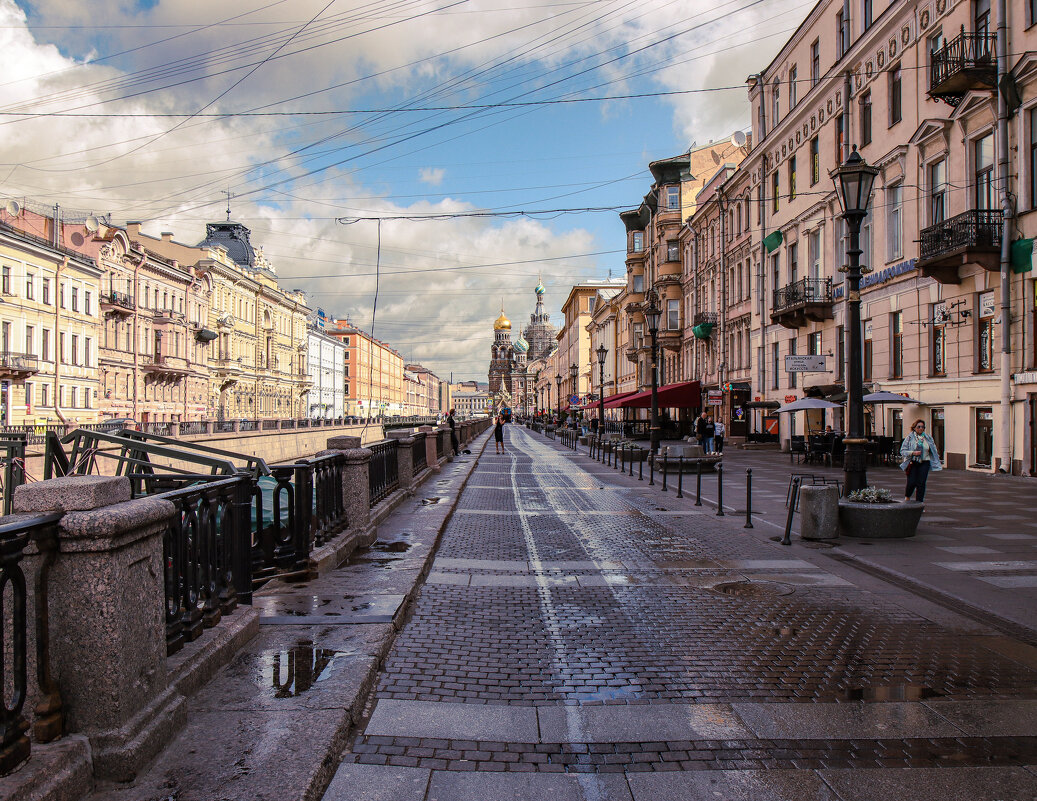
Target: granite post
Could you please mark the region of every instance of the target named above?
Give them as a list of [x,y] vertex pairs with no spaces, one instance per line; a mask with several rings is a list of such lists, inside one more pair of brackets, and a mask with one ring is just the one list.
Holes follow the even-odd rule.
[[348,524],[347,531],[351,538],[355,538],[359,546],[364,547],[371,545],[376,539],[376,531],[371,522],[369,473],[371,453],[368,449],[361,447],[361,437],[345,435],[328,438],[327,449],[342,452],[346,460],[342,470],[343,496]]
[[822,485],[820,486],[802,486],[799,490],[800,538],[807,540],[818,540],[833,539],[837,537],[839,524],[839,491],[836,486]]
[[440,426],[438,429],[438,434],[440,445],[440,449],[443,454],[443,461],[448,462],[453,461],[453,452],[452,445],[450,441],[450,434],[449,427]]
[[440,466],[437,454],[437,440],[438,432],[431,426],[421,426],[418,430],[425,435],[426,455],[427,466],[434,472],[440,471]]
[[48,584],[51,671],[61,693],[68,732],[85,734],[90,743],[95,776],[127,782],[177,733],[186,719],[185,699],[167,683],[164,604],[163,535],[176,507],[161,498],[130,499],[130,483],[126,477],[90,476],[65,477],[24,485],[15,490],[16,513],[64,512],[58,535],[58,552],[51,568]]
[[410,431],[404,430],[392,430],[387,433],[387,438],[398,440],[397,454],[398,476],[400,488],[408,494],[413,494],[416,485],[413,458],[413,446],[416,440]]

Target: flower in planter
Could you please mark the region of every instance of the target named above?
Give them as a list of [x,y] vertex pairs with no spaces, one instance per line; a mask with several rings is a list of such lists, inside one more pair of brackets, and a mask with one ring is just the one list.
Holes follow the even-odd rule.
[[895,502],[889,490],[872,486],[871,486],[852,492],[848,495],[847,500],[854,502],[874,504],[893,503]]

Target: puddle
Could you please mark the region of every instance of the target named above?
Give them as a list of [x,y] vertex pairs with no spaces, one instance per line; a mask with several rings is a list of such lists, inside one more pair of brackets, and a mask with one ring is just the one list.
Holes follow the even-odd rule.
[[440,503],[441,497],[431,497],[427,498],[423,498],[421,502],[421,506],[427,506],[436,504]]
[[312,641],[303,641],[286,651],[270,651],[263,656],[269,660],[271,684],[276,698],[290,698],[299,696],[313,688],[315,684],[328,676],[336,658],[341,652],[315,647]]
[[370,550],[395,553],[402,553],[407,551],[412,547],[411,543],[404,541],[395,541],[397,542],[386,543],[378,542],[371,546]]
[[941,696],[941,693],[931,688],[920,685],[890,685],[856,688],[850,688],[839,695],[840,700],[851,701],[877,702],[888,701],[917,701]]

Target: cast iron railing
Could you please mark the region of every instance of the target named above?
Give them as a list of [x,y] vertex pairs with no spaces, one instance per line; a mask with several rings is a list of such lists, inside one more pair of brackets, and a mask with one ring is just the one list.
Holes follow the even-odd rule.
[[0,460],[2,460],[2,485],[3,497],[2,514],[7,515],[11,513],[14,492],[17,487],[25,483],[26,476],[25,459],[27,436],[24,432],[8,432],[0,435]]
[[253,483],[248,475],[238,476],[173,490],[157,496],[174,503],[176,510],[167,527],[163,542],[167,654],[176,653],[184,643],[200,636],[203,628],[216,625],[223,614],[233,611],[238,602],[251,603],[252,582],[249,556],[250,544],[249,503]]
[[[952,40],[945,42],[942,48],[931,53],[929,92],[938,94],[943,86],[960,74],[971,72],[988,73],[983,83],[993,85],[995,74],[996,33],[966,33],[963,25],[960,34]],[[953,94],[963,96],[969,87],[966,80],[960,87],[956,87]]]
[[64,729],[61,697],[56,684],[50,676],[48,595],[47,584],[57,545],[58,524],[63,515],[56,513],[0,525],[0,776],[7,775],[29,758],[32,747],[27,733],[29,725],[23,711],[29,693],[28,658],[29,649],[28,588],[20,563],[30,542],[34,542],[43,557],[34,588],[34,631],[36,678],[39,700],[34,711],[33,736],[38,743],[45,743],[60,737]]
[[133,297],[126,293],[115,291],[100,294],[100,303],[121,307],[128,310],[132,310],[134,306],[134,302]]
[[694,319],[694,325],[700,325],[704,324],[713,325],[717,325],[719,317],[717,312],[707,311],[695,312]]
[[995,250],[999,248],[1002,234],[1003,218],[1000,210],[971,210],[924,229],[920,232],[920,260],[924,262],[961,249],[970,248],[988,250]]
[[412,447],[413,472],[415,475],[427,467],[427,461],[426,438],[425,434],[420,432],[414,435],[414,441]]
[[310,467],[303,463],[270,466],[270,476],[257,478],[251,485],[252,506],[251,539],[252,583],[254,587],[278,575],[300,575],[308,573],[311,541],[310,524],[312,513],[312,476]]
[[385,440],[366,446],[372,453],[369,468],[370,507],[372,507],[385,498],[399,486],[397,453],[398,440]]
[[342,476],[346,457],[340,453],[335,453],[302,461],[312,469],[311,485],[313,494],[313,513],[310,527],[313,537],[313,545],[319,547],[327,543],[333,535],[348,524],[343,489]]
[[39,360],[36,355],[30,354],[2,351],[0,354],[0,370],[9,372],[24,373],[34,373],[38,371],[39,365]]
[[773,291],[773,300],[772,313],[777,313],[811,304],[833,303],[833,295],[832,280],[828,278],[804,278]]
[[445,455],[445,445],[443,433],[436,428],[432,433],[436,440],[436,445],[437,461],[442,462]]
[[208,422],[204,421],[182,421],[180,424],[180,436],[195,435],[203,435],[207,434]]

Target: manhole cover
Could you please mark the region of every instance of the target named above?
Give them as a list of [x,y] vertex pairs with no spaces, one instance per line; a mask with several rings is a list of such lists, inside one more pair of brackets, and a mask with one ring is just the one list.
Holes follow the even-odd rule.
[[799,543],[804,547],[812,549],[830,549],[835,547],[835,544],[830,542],[812,541],[806,541]]
[[774,582],[750,581],[736,581],[718,584],[711,587],[714,591],[725,595],[748,598],[773,597],[788,595],[794,592],[794,587]]

